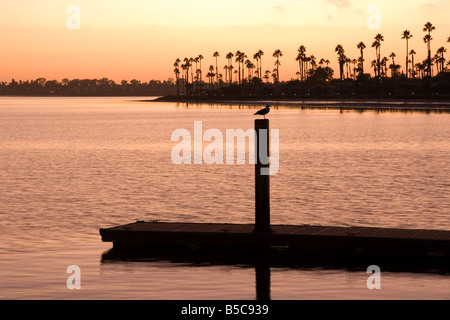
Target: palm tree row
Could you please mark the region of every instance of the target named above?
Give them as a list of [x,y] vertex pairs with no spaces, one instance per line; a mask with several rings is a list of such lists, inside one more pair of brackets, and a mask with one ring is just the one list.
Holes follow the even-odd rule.
[[[436,29],[431,22],[427,22],[424,26],[423,31],[427,33],[422,40],[427,44],[427,59],[420,63],[414,64],[414,56],[418,53],[414,50],[409,50],[409,41],[413,36],[409,30],[404,30],[400,38],[406,40],[406,49],[405,76],[407,80],[410,76],[414,78],[419,74],[422,78],[426,76],[431,77],[432,75],[432,65],[436,61],[437,73],[440,73],[446,71],[445,64],[446,60],[443,54],[447,52],[445,47],[440,47],[433,58],[431,55],[431,42],[433,39],[430,33]],[[383,76],[387,76],[387,63],[389,59],[381,56],[381,45],[384,40],[384,36],[380,33],[375,36],[371,47],[375,49],[375,53],[376,59],[371,62],[374,72],[376,78],[380,78]],[[338,45],[335,50],[338,56],[338,60],[340,68],[341,81],[343,77],[343,66],[348,58],[345,56],[345,52],[342,45]],[[364,50],[366,46],[364,42],[360,42],[357,46],[361,54],[358,60],[358,70],[362,76],[364,73]],[[392,78],[399,74],[398,73],[400,66],[395,63],[396,54],[391,52],[390,56],[392,63],[389,67],[392,71]],[[450,43],[450,36],[446,41]],[[410,55],[412,60],[408,59]],[[411,71],[409,67],[411,63]]]
[[[276,49],[271,56],[275,58],[273,71],[267,70],[263,73],[262,60],[264,53],[261,49],[252,55],[254,62],[243,51],[229,52],[224,56],[227,62],[223,67],[225,78],[219,71],[219,52],[215,51],[212,56],[215,60],[215,66],[209,65],[207,76],[211,87],[220,85],[220,83],[233,83],[242,84],[256,79],[268,82],[271,76],[274,83],[280,82],[280,69],[283,53],[280,49]],[[431,66],[435,65],[437,74],[448,70],[444,55],[448,50],[444,47],[440,47],[433,58],[431,51],[432,32],[437,28],[428,21],[423,28],[424,35],[423,40],[427,47],[427,59],[416,64],[415,59],[416,51],[410,48],[410,39],[414,37],[409,30],[404,30],[400,38],[406,41],[405,78],[430,77],[434,74]],[[361,41],[356,46],[361,55],[356,59],[348,58],[343,47],[340,43],[335,47],[339,68],[339,78],[341,82],[345,79],[356,79],[360,76],[371,77],[366,75],[364,67],[365,57],[364,50],[368,49],[365,43]],[[396,53],[392,52],[388,57],[382,57],[382,45],[385,37],[379,33],[374,38],[371,46],[375,51],[375,59],[370,62],[375,78],[388,77],[388,69],[390,69],[392,78],[398,77],[401,66],[395,63]],[[183,78],[186,84],[202,86],[203,80],[202,62],[204,58],[201,54],[194,58],[175,59],[174,71],[177,81]],[[304,45],[300,45],[295,59],[298,63],[297,79],[304,83],[316,68],[329,68],[330,60],[321,58],[318,67],[317,58],[313,55],[307,55],[307,50]],[[446,41],[450,42],[450,36]],[[392,62],[388,64],[390,58]]]

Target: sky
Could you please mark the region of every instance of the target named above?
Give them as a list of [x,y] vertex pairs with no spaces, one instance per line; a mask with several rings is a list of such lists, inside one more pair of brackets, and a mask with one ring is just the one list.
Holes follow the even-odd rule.
[[402,65],[404,71],[406,43],[400,36],[406,28],[413,34],[409,47],[418,53],[416,61],[425,59],[427,52],[423,39],[423,25],[430,20],[437,28],[433,33],[432,49],[434,54],[438,47],[446,47],[450,53],[450,44],[445,41],[450,35],[450,20],[446,17],[450,11],[450,1],[446,0],[268,0],[174,0],[166,1],[144,0],[20,0],[14,1],[0,0],[0,81],[21,80],[32,80],[41,77],[52,80],[83,78],[108,78],[116,81],[136,79],[145,82],[151,80],[166,80],[174,77],[173,64],[177,58],[204,56],[202,67],[205,71],[210,64],[215,65],[214,51],[219,51],[219,70],[226,64],[225,55],[229,52],[243,51],[250,57],[260,49],[265,53],[262,59],[263,69],[273,70],[275,60],[271,54],[277,49],[282,50],[280,80],[289,80],[296,77],[298,65],[295,59],[298,47],[303,44],[307,49],[307,54],[330,60],[336,78],[338,74],[337,56],[333,49],[341,43],[351,59],[360,57],[356,45],[361,41],[365,42],[366,71],[371,60],[375,58],[375,50],[370,47],[376,34],[381,32],[385,39],[381,47],[382,55],[389,56],[392,51],[397,54],[396,63]]

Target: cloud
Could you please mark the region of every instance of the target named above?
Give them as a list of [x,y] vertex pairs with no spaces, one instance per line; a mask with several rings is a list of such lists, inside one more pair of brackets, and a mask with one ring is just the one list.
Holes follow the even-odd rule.
[[430,1],[428,2],[427,3],[423,5],[423,8],[427,9],[431,9],[432,10],[436,9],[436,5],[432,3],[434,2]]
[[326,3],[327,3],[331,4],[340,8],[349,7],[350,7],[350,0],[322,0]]
[[271,7],[276,11],[280,12],[284,10],[284,7],[281,5],[278,5]]

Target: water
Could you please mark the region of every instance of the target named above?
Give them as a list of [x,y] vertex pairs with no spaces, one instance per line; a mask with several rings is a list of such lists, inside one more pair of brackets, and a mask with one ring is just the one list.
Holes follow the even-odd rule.
[[[0,299],[255,299],[255,268],[238,265],[196,265],[163,261],[104,261],[101,256],[113,245],[101,242],[98,229],[141,220],[253,223],[253,165],[174,165],[171,160],[171,134],[175,129],[184,128],[193,133],[194,121],[202,121],[203,129],[216,128],[220,130],[252,128],[255,109],[249,106],[192,105],[169,103],[143,103],[140,98],[21,98],[1,97],[0,102],[0,234]],[[271,180],[271,201],[272,223],[443,229],[450,230],[450,114],[349,112],[279,108],[270,112],[271,128],[280,130],[280,170]],[[440,274],[386,272],[382,272],[382,290],[367,290],[365,272],[340,269],[308,268],[299,269],[271,268],[271,299],[450,299],[450,276]],[[70,264],[81,267],[81,290],[67,290],[67,268]]]

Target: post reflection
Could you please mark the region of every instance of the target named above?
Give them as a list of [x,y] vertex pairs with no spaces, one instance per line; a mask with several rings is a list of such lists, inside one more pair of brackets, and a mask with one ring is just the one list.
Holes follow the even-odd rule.
[[397,257],[365,256],[357,253],[319,255],[305,252],[289,252],[269,250],[255,250],[251,253],[247,252],[234,252],[207,250],[171,248],[164,247],[148,249],[113,248],[103,253],[101,260],[102,263],[122,261],[127,262],[141,262],[155,263],[166,262],[173,263],[175,267],[180,264],[188,264],[191,268],[209,266],[233,266],[239,268],[253,268],[255,272],[255,299],[259,301],[266,301],[271,300],[271,287],[272,283],[271,274],[274,268],[305,270],[319,269],[324,270],[344,270],[348,272],[366,272],[368,267],[376,263],[383,271],[396,272],[446,274],[450,274],[450,261],[446,258],[431,257],[421,258],[416,256],[412,257]]

